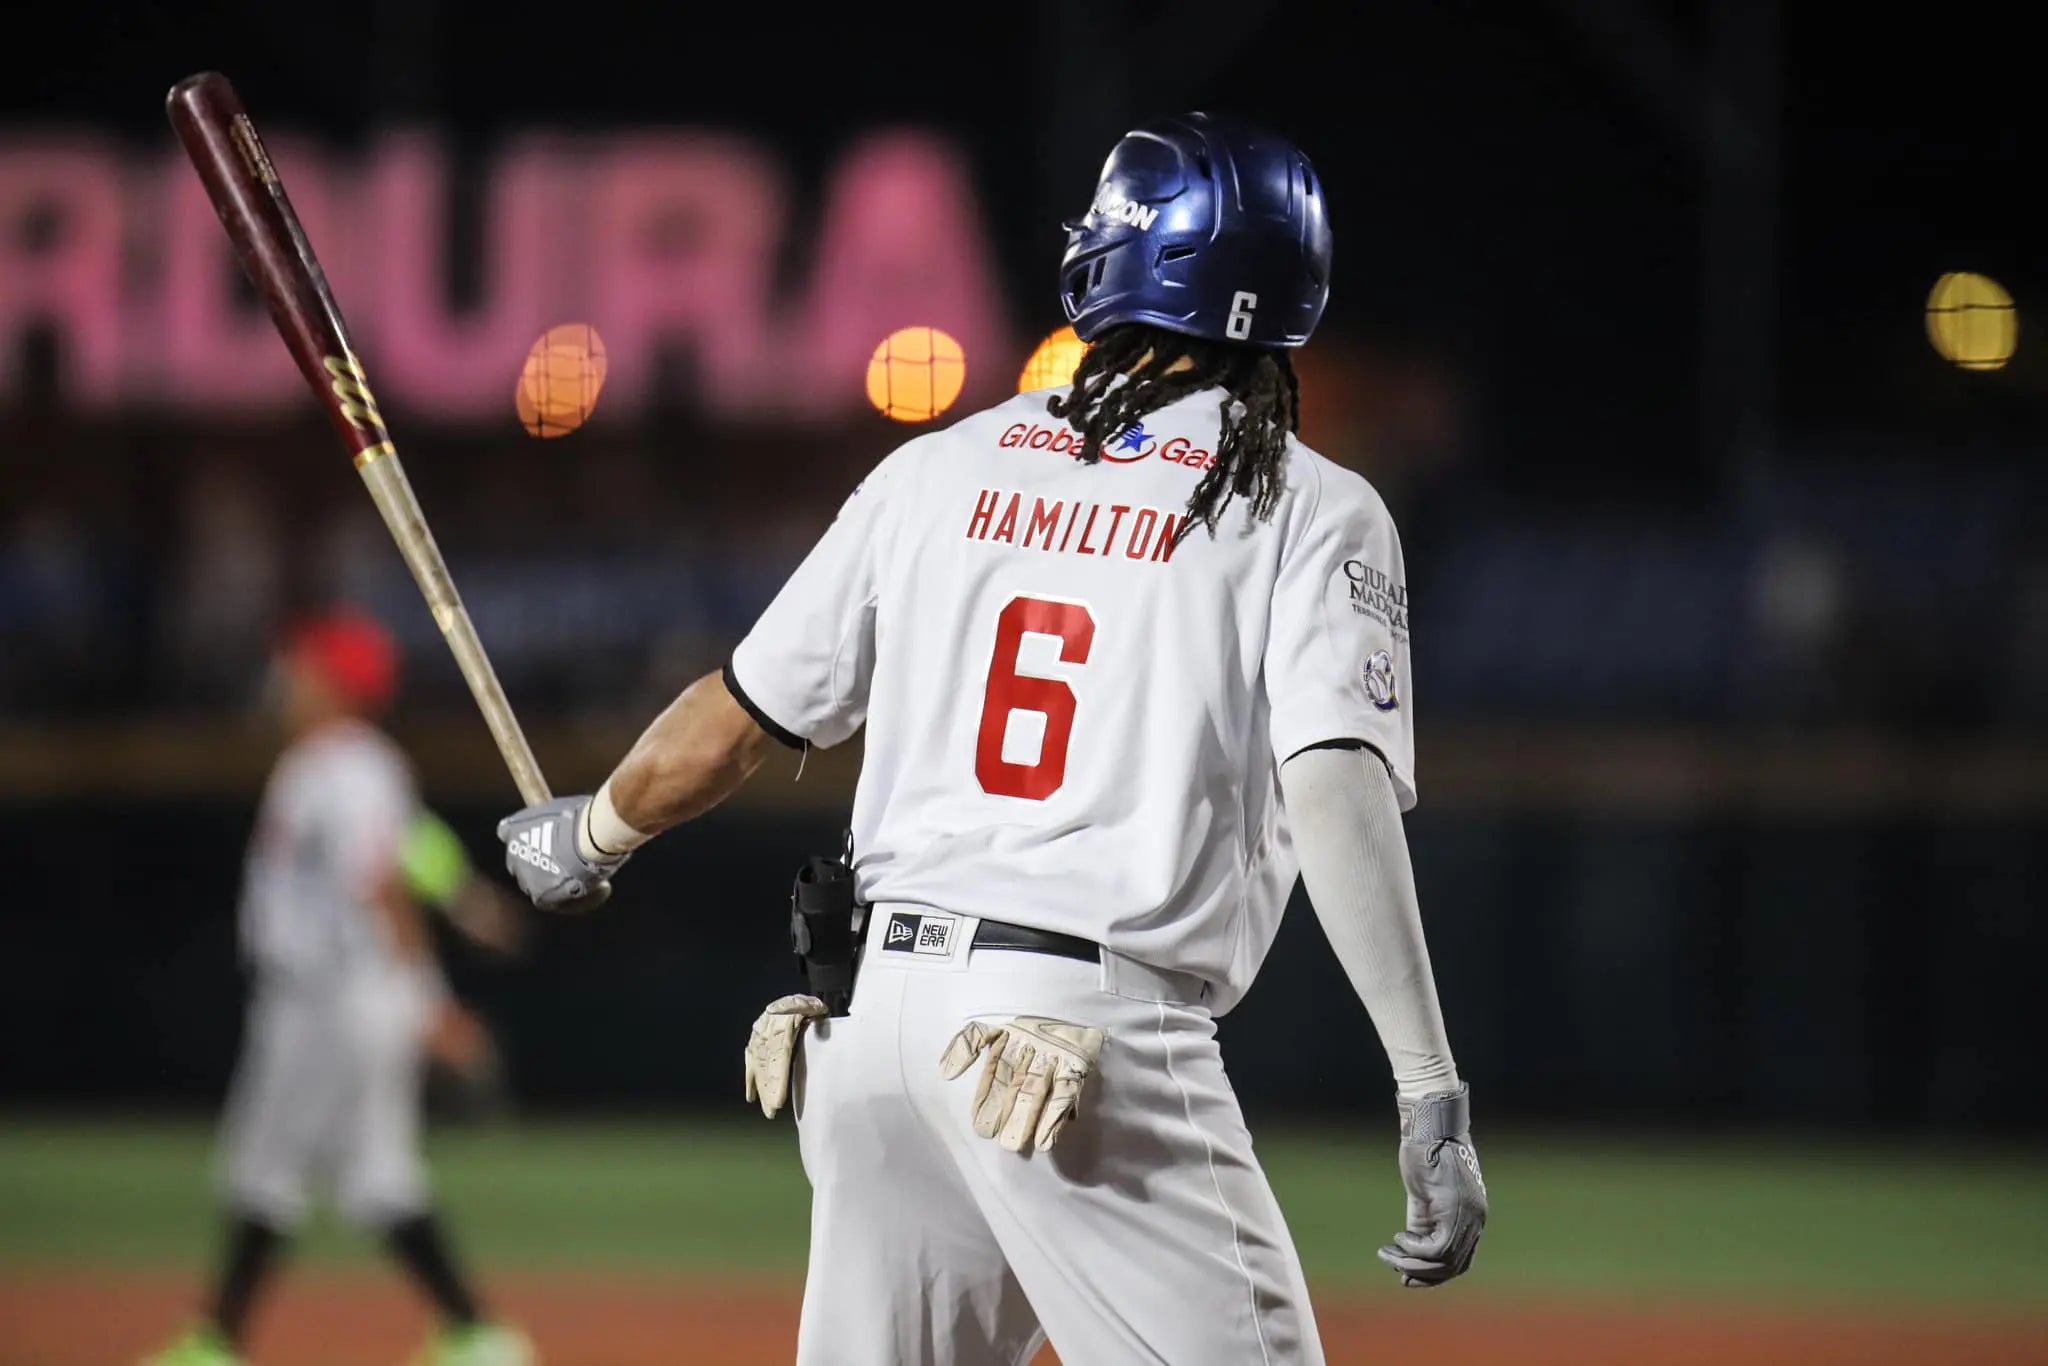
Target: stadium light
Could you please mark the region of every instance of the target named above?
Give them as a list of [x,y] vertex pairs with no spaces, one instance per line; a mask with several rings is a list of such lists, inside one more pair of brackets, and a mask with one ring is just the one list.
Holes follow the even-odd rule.
[[965,364],[963,351],[958,341],[946,332],[931,327],[913,326],[893,332],[876,347],[869,364],[866,383],[868,400],[885,415],[897,421],[909,423],[929,421],[944,413],[958,399],[964,384]]
[[1034,351],[1024,366],[1019,379],[1019,393],[1027,393],[1044,389],[1067,387],[1087,348],[1070,326],[1063,326],[1047,336]]
[[1964,370],[1991,371],[2003,368],[2015,352],[2017,340],[2017,314],[2013,299],[2003,286],[1985,275],[1969,272],[1953,272],[1942,275],[1931,289],[1926,306],[1926,325],[1931,344],[1941,356]]

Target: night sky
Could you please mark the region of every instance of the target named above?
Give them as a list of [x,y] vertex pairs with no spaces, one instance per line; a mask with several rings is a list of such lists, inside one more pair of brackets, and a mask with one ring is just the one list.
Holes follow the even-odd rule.
[[[1711,43],[1703,6],[1592,0],[1474,0],[1470,3],[1102,5],[842,6],[822,25],[781,6],[400,3],[342,8],[246,4],[146,9],[73,3],[44,10],[48,36],[0,94],[0,123],[89,125],[162,147],[161,94],[179,75],[214,66],[232,75],[260,123],[352,139],[381,124],[432,119],[480,147],[508,129],[666,122],[736,127],[777,148],[809,185],[860,130],[902,120],[948,129],[972,153],[1019,324],[1053,326],[1058,218],[1085,203],[1094,171],[1117,131],[1148,113],[1203,106],[1260,118],[1302,142],[1330,184],[1338,253],[1328,328],[1446,360],[1472,397],[1478,454],[1496,467],[1623,478],[1632,471],[1699,464],[1704,166],[1682,77],[1703,69]],[[1775,348],[1779,446],[1790,453],[1907,437],[1996,457],[2041,428],[2048,377],[2029,308],[2047,285],[2035,246],[2046,214],[2019,150],[2037,128],[2038,60],[2005,7],[1956,5],[1884,18],[1861,6],[1785,5],[1778,93],[1777,324],[1759,338]],[[1964,375],[1939,362],[1925,342],[1920,307],[1933,278],[1947,269],[1980,269],[2008,285],[2022,310],[2020,357],[2000,375]],[[1641,16],[1652,45],[1668,41],[1671,66],[1644,65],[1595,31],[1610,10]]]

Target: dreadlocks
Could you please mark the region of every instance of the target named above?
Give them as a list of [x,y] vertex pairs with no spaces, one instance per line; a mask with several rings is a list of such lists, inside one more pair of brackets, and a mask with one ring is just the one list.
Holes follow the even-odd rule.
[[1213,536],[1224,509],[1233,497],[1249,497],[1254,518],[1269,519],[1280,495],[1287,435],[1299,428],[1299,385],[1287,352],[1199,339],[1136,322],[1111,327],[1089,348],[1076,371],[1071,391],[1048,400],[1049,414],[1065,418],[1084,438],[1077,458],[1088,464],[1101,460],[1103,446],[1138,425],[1146,415],[1202,390],[1221,387],[1225,392],[1220,405],[1221,433],[1215,460],[1191,494],[1177,541],[1199,520]]

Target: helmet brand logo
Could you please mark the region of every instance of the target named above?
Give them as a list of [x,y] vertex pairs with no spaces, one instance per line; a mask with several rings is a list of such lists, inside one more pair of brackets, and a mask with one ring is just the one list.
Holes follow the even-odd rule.
[[1097,217],[1135,227],[1141,231],[1150,230],[1158,216],[1159,209],[1128,199],[1115,185],[1102,186],[1092,210]]
[[[1328,302],[1331,243],[1322,183],[1313,179],[1304,153],[1280,139],[1224,118],[1190,114],[1159,119],[1126,133],[1104,162],[1085,214],[1064,224],[1067,238],[1058,278],[1060,304],[1080,341],[1088,345],[1119,324],[1145,324],[1213,341],[1272,348],[1297,348],[1309,339]],[[1110,449],[1103,459],[1138,453]],[[1164,439],[1157,458],[1168,457]]]

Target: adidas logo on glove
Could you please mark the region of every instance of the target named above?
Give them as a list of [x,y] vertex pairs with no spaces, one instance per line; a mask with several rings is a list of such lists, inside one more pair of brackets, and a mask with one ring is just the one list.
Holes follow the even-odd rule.
[[512,855],[540,870],[554,876],[561,876],[564,870],[551,858],[554,825],[550,823],[525,830],[506,846]]

